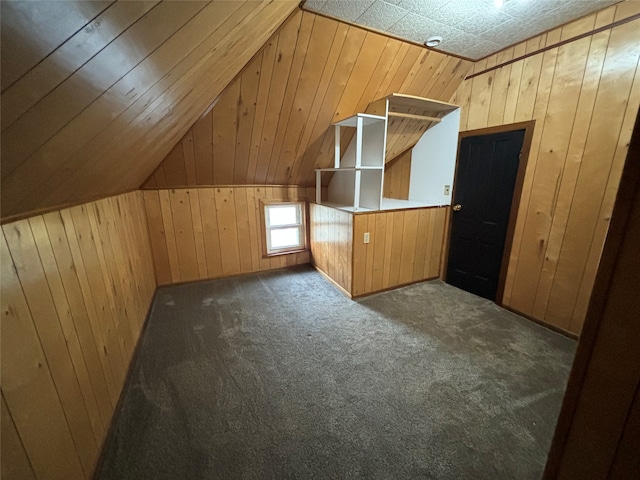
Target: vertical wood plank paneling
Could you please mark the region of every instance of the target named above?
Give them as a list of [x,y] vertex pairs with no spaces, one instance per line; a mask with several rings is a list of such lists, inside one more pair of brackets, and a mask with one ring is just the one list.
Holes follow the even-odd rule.
[[[362,215],[353,215],[353,288],[352,293],[354,296],[361,295],[366,292],[366,282],[367,278],[366,269],[367,253],[372,244],[364,244],[363,239],[364,233],[368,231],[368,223],[369,217]],[[334,251],[337,253],[342,253],[334,245]]]
[[214,278],[222,276],[222,257],[218,224],[215,194],[213,188],[195,189],[198,196],[203,229],[205,253],[207,264],[207,274],[205,278]]
[[[197,175],[194,183],[163,183],[160,177],[167,169],[158,168],[144,188],[156,186],[271,184],[314,185],[314,168],[329,166],[333,161],[333,129],[328,128],[333,121],[364,110],[371,101],[394,92],[418,95],[448,101],[471,67],[471,62],[464,61],[338,22],[305,11],[296,13],[267,43],[225,90],[211,111],[197,122],[180,143],[189,143],[193,137],[195,152],[208,149],[208,137],[196,133],[208,130],[203,124],[213,124],[213,176]],[[182,181],[187,178],[187,172],[180,174],[172,170],[182,164],[173,158],[179,154],[172,152],[162,164],[169,162],[170,177]],[[196,172],[209,170],[209,158],[196,154]],[[398,122],[403,126],[397,137],[409,136],[408,122]]]
[[78,479],[85,478],[77,449],[66,419],[64,410],[57,392],[48,363],[35,327],[32,315],[3,233],[0,241],[2,268],[0,272],[2,276],[2,390],[15,425],[37,477],[59,479]]
[[85,408],[92,427],[96,447],[100,445],[102,438],[104,438],[106,426],[101,418],[93,388],[90,381],[86,363],[79,340],[79,336],[73,320],[70,306],[67,299],[46,227],[42,217],[33,217],[29,221],[45,277],[49,287],[51,296],[67,346],[72,364],[75,372]]
[[274,133],[274,137],[266,180],[267,183],[280,183],[275,180],[279,164],[282,159],[281,154],[282,146],[286,133],[285,129],[290,121],[293,106],[296,96],[301,78],[302,71],[309,48],[309,44],[315,21],[315,16],[301,15],[301,20],[297,35],[294,53],[293,54],[286,81],[286,86],[278,118],[277,127]]
[[182,143],[183,155],[185,165],[185,169],[187,184],[192,184],[197,181],[196,176],[196,164],[194,144],[194,133],[191,129],[185,136]]
[[194,241],[198,271],[198,279],[207,277],[207,262],[201,210],[200,203],[199,192],[196,190],[190,193],[191,221],[192,219]]
[[[270,91],[272,76],[275,65],[277,50],[278,39],[279,35],[274,35],[263,47],[259,54],[261,58],[261,65],[257,99],[256,100],[256,107],[254,111],[254,115],[250,149],[246,177],[248,179],[255,179],[262,140],[262,133],[267,110],[268,98]],[[256,67],[252,64],[246,67],[251,69]]]
[[408,200],[409,193],[411,162],[411,148],[389,162],[385,164],[385,170],[383,190],[383,197],[388,198]]
[[171,275],[172,282],[178,282],[181,277],[176,240],[170,197],[170,190],[159,190],[158,193],[160,201],[163,226],[166,243]]
[[[366,251],[366,259],[365,282],[364,287],[366,291],[372,291],[372,287],[374,274],[375,242],[378,234],[376,226],[376,219],[372,217],[367,219],[367,231],[370,236],[370,242],[367,246]],[[371,242],[372,237],[375,241]]]
[[[272,158],[272,153],[278,126],[278,121],[287,91],[289,75],[296,54],[295,49],[297,43],[298,33],[303,14],[298,11],[283,28],[278,36],[277,55],[271,76],[270,88],[268,96],[264,122],[262,126],[262,132],[255,179],[257,184],[266,182]],[[239,82],[237,77],[233,83]],[[232,83],[228,88],[234,88]],[[228,140],[222,138],[222,143]],[[296,56],[300,59],[300,53]]]
[[415,255],[412,281],[416,281],[425,278],[424,271],[424,265],[427,255],[427,250],[425,247],[428,234],[428,220],[432,210],[426,209],[422,209],[418,211],[418,218],[416,234]]
[[[206,185],[213,183],[213,130],[212,117],[209,113],[195,123],[193,129],[193,134],[196,174],[196,183]],[[158,182],[157,187],[166,186],[166,182],[161,186]],[[156,179],[156,176],[151,177]]]
[[92,386],[100,411],[104,428],[108,427],[113,406],[112,399],[117,395],[110,367],[108,360],[100,355],[104,345],[100,331],[93,331],[92,323],[89,317],[88,308],[84,300],[79,277],[84,275],[83,266],[75,264],[69,241],[66,235],[60,214],[56,212],[45,215],[43,217],[56,261],[58,270],[72,314],[79,341],[81,345],[83,355],[91,380]]
[[[507,96],[511,72],[511,65],[507,65],[496,70],[493,81],[494,83],[491,93],[491,98],[490,102],[487,126],[501,125],[503,122],[504,112],[507,100]],[[513,59],[513,47],[498,54],[497,59],[498,63]],[[467,104],[462,106],[462,113],[468,120],[468,111],[465,116],[464,111],[469,109],[469,96],[467,95]],[[461,122],[461,130],[469,130],[468,121]],[[469,86],[473,83],[470,81]],[[465,85],[467,82],[463,82]]]
[[299,154],[307,155],[305,150],[319,142],[318,136],[322,134],[322,129],[318,124],[318,119],[327,107],[325,99],[329,90],[333,88],[334,76],[339,74],[338,61],[343,57],[342,52],[345,45],[352,49],[352,43],[346,41],[350,31],[349,25],[340,23],[337,27],[329,55],[325,63],[320,80],[318,85],[313,93],[314,97],[310,112],[301,134],[301,138],[298,144],[296,155],[299,159],[294,164],[292,171],[292,176],[294,179],[294,183],[304,183],[312,170],[310,157],[304,157],[300,161]]
[[384,257],[387,231],[386,218],[382,215],[376,215],[374,220],[370,222],[375,224],[375,230],[376,234],[374,239],[373,250],[373,268],[371,286],[371,290],[375,291],[383,289],[384,261]]
[[263,256],[260,207],[260,198],[281,200],[306,198],[308,194],[306,189],[296,187],[289,189],[266,187],[227,187],[160,190],[156,191],[148,190],[144,192],[146,215],[158,284],[162,285],[234,275],[309,262],[308,255],[291,254],[268,257]]
[[[538,54],[464,82],[455,96],[462,106],[462,131],[526,120],[536,120],[516,224],[504,291],[504,304],[540,320],[575,333],[580,333],[608,224],[622,161],[625,156],[632,125],[640,103],[637,85],[640,35],[638,19]],[[515,46],[512,57],[607,24],[614,18],[628,18],[633,2],[622,3],[549,32],[543,36]],[[476,81],[485,85],[492,74],[494,79],[491,85],[489,115],[486,121],[477,113],[485,108],[482,96],[468,95]],[[510,80],[505,83],[507,69]]]
[[413,278],[414,263],[416,255],[417,233],[419,213],[417,210],[408,210],[404,212],[404,224],[402,232],[403,237],[401,250],[402,252],[400,272],[398,282],[400,284],[410,283]]
[[221,248],[225,251],[222,255],[222,272],[224,276],[229,276],[241,273],[240,258],[240,252],[238,242],[238,234],[236,224],[236,217],[234,191],[232,188],[215,188],[215,195],[218,225],[218,230],[220,237],[220,242]]
[[[131,356],[156,285],[141,192],[136,192],[4,225],[0,241],[2,272],[2,373],[3,419],[3,476],[8,472],[21,472],[16,478],[33,478],[90,479],[111,418]],[[10,459],[5,456],[5,447],[14,451]],[[27,464],[20,453],[20,444],[24,447]]]
[[296,180],[292,167],[306,123],[311,117],[314,100],[320,94],[319,87],[323,77],[323,72],[327,67],[333,43],[334,44],[339,23],[323,17],[315,16],[312,35],[309,41],[308,48],[305,53],[304,64],[297,87],[289,121],[283,125],[285,136],[278,162],[277,171],[274,179],[274,183],[290,183]]
[[[353,296],[363,295],[419,281],[438,277],[441,265],[446,213],[447,207],[385,211],[354,215],[353,274]],[[366,231],[370,233],[370,244],[363,244],[363,235]],[[317,252],[313,250],[314,259]]]
[[181,281],[192,281],[199,278],[199,274],[193,223],[191,214],[190,195],[188,190],[180,189],[170,191],[170,199],[173,222],[178,264],[179,268]]
[[129,336],[130,331],[120,315],[121,305],[114,296],[114,287],[107,259],[112,252],[108,251],[111,247],[107,238],[102,236],[98,228],[95,213],[89,204],[78,208],[76,212],[81,214],[76,217],[84,221],[89,234],[91,246],[94,250],[99,268],[96,277],[101,277],[101,281],[97,281],[102,295],[103,311],[108,312],[112,329],[110,330],[115,347],[112,352],[119,352],[120,367],[118,382],[123,382],[126,375],[127,364],[126,359],[129,351],[132,347]]
[[28,480],[36,480],[35,474],[14,423],[5,401],[4,396],[2,396],[0,423],[2,434],[0,438],[0,475],[4,478],[8,478]]
[[400,285],[399,279],[403,253],[402,249],[404,236],[403,235],[405,216],[404,211],[392,211],[388,213],[391,217],[392,227],[391,263],[388,285],[390,287]]
[[[557,270],[545,318],[552,322],[561,322],[569,328],[579,289],[574,280],[576,273],[583,277],[590,248],[601,251],[605,235],[595,238],[594,233],[603,213],[607,223],[613,204],[608,205],[608,212],[599,212],[602,202],[607,193],[607,181],[616,158],[616,153],[626,111],[619,108],[633,99],[633,110],[637,112],[639,99],[630,97],[640,53],[636,47],[628,44],[630,38],[640,39],[638,32],[638,20],[613,29],[610,38],[587,141],[577,181]],[[609,186],[609,192],[617,192],[617,182]],[[621,149],[622,158],[626,158],[626,146]],[[626,142],[628,147],[629,133]]]
[[[246,70],[241,76],[240,95],[238,102],[238,127],[237,142],[233,170],[234,170],[233,179],[234,183],[239,183],[246,178],[248,167],[251,145],[251,140],[258,92],[260,79],[262,55],[258,54],[255,59],[251,64],[252,68]],[[189,185],[198,184],[195,181]]]
[[[352,241],[355,228],[353,215],[347,212],[329,207],[311,203],[310,208],[310,239],[313,265],[331,279],[347,293],[352,295],[352,280],[354,276],[352,272],[352,264],[353,254]],[[363,263],[366,268],[366,257]]]
[[48,284],[28,220],[23,220],[3,227],[3,231],[25,295],[33,320],[51,371],[52,377],[62,405],[85,475],[90,475],[93,461],[97,454],[97,447],[86,406],[83,398],[78,379]]
[[537,253],[519,257],[510,306],[521,312],[532,312],[535,299],[530,293],[536,290],[544,258],[550,226],[555,213],[557,197],[563,178],[563,174],[567,151],[577,108],[591,38],[585,38],[559,48],[554,77],[544,124],[532,183],[536,185],[529,198],[529,211],[536,211],[537,215],[528,216],[524,226],[521,250]]
[[590,124],[592,119],[598,85],[599,84],[610,34],[610,30],[595,35],[592,39],[574,124],[572,131],[563,173],[563,180],[560,185],[543,266],[538,285],[533,312],[534,317],[542,319],[545,315],[548,301],[557,267],[557,263],[565,232],[577,180],[581,165]]
[[582,280],[573,313],[572,324],[577,329],[581,327],[586,314],[590,296],[599,266],[599,260],[607,234],[610,215],[614,204],[617,192],[615,186],[619,183],[635,120],[637,114],[634,109],[634,105],[640,105],[640,62],[637,69],[620,135],[617,144],[616,149],[603,200],[600,208],[599,217],[594,232],[594,240],[589,251]]
[[249,237],[251,256],[251,271],[257,271],[261,270],[262,248],[262,241],[260,211],[259,193],[257,192],[258,188],[246,188],[248,216]]
[[[247,189],[240,189],[236,188],[233,193],[235,204],[235,211],[236,225],[238,240],[238,247],[242,253],[240,256],[240,272],[245,273],[253,271],[252,259],[250,254],[251,250],[251,241],[249,225],[249,211],[247,199]],[[296,258],[292,255],[288,255],[287,257]]]
[[[61,211],[59,213],[72,256],[74,266],[81,289],[83,300],[86,306],[94,337],[109,390],[112,405],[116,404],[119,392],[117,378],[117,372],[119,356],[111,353],[117,353],[112,343],[113,338],[108,333],[111,327],[107,323],[106,313],[98,302],[98,290],[92,288],[91,283],[95,275],[91,272],[97,268],[96,264],[92,262],[92,258],[87,252],[83,253],[74,224],[69,211]],[[51,229],[51,223],[47,224]]]
[[167,242],[165,238],[165,234],[160,201],[158,191],[152,190],[148,190],[144,192],[144,201],[149,233],[155,268],[156,280],[159,285],[163,285],[171,283],[171,270],[168,253]]

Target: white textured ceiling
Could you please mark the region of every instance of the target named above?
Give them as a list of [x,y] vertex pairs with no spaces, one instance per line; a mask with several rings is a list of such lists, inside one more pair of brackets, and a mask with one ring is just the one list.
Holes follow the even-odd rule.
[[409,40],[422,43],[431,35],[439,35],[444,39],[436,49],[473,59],[479,59],[526,39],[618,2],[621,0],[504,0],[503,7],[497,7],[493,0],[308,0],[303,5],[304,9],[321,13],[378,30]]

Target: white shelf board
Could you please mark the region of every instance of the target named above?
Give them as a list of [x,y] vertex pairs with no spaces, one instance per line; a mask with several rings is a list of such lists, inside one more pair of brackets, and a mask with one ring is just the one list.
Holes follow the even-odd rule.
[[338,122],[335,122],[334,125],[342,126],[347,127],[356,127],[358,118],[363,118],[363,125],[369,125],[375,123],[375,122],[386,121],[386,117],[384,116],[373,115],[371,114],[358,113],[358,114],[352,116],[344,119]]
[[315,171],[326,172],[346,171],[350,171],[377,170],[384,170],[384,166],[363,166],[359,167],[350,167],[328,168],[323,168],[315,169]]
[[[320,205],[338,209],[349,212],[354,212],[354,209],[353,205],[347,205],[323,201]],[[364,207],[359,207],[357,211],[358,212],[363,212],[372,211],[374,210]]]
[[380,210],[408,209],[406,208],[423,208],[429,206],[427,203],[405,200],[386,198],[382,198]]
[[449,112],[458,109],[460,106],[444,102],[426,98],[403,94],[394,93],[386,97],[389,101],[389,109],[398,106],[406,108],[413,108],[433,111],[434,112]]

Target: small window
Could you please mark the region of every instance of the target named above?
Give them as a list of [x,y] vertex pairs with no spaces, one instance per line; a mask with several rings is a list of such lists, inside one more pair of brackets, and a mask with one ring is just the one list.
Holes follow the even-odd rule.
[[304,218],[304,202],[289,202],[283,203],[264,204],[264,209],[267,255],[271,255],[296,251],[303,250],[306,244]]

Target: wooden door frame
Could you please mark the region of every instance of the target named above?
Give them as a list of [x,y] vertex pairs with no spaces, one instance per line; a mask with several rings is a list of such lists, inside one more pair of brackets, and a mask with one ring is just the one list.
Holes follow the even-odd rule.
[[[525,130],[511,205],[499,277],[498,287],[495,301],[498,305],[503,306],[503,298],[507,272],[513,243],[515,228],[524,182],[533,136],[536,120],[528,121],[466,131],[459,133],[458,146],[452,193],[452,204],[455,196],[460,160],[461,143],[464,138],[476,136],[487,135],[521,130]],[[451,205],[448,210],[445,242],[442,266],[441,279],[446,280],[450,243],[450,237],[452,225]]]

